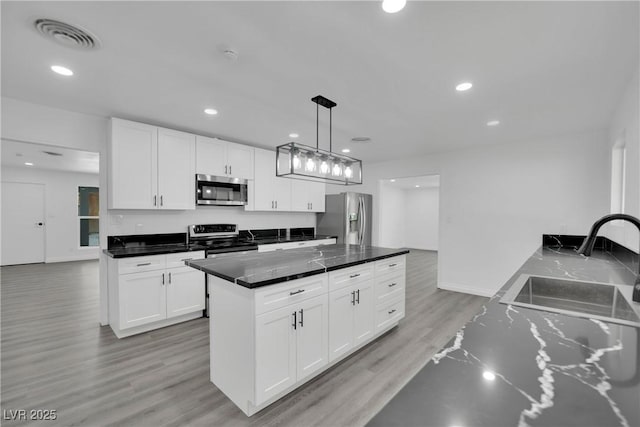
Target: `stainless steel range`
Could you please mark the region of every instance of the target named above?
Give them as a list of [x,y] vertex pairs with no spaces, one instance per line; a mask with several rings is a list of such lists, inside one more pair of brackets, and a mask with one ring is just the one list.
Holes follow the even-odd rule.
[[[213,257],[219,254],[233,252],[250,251],[257,250],[258,246],[255,242],[244,240],[239,238],[239,232],[237,224],[199,224],[188,226],[189,245],[194,246],[201,246],[205,251],[205,258]],[[205,281],[205,317],[209,317],[209,301],[208,278]]]

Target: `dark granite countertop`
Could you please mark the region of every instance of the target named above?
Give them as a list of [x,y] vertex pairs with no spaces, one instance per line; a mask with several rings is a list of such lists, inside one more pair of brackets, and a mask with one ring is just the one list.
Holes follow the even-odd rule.
[[[113,258],[121,258],[182,252],[199,251],[209,249],[206,245],[195,243],[188,244],[184,243],[171,243],[167,244],[145,245],[120,248],[104,249],[103,252]],[[295,236],[288,238],[258,238],[251,240],[241,240],[242,245],[237,246],[225,247],[223,251],[232,252],[236,251],[255,250],[259,245],[270,244],[314,240],[318,240],[330,238],[335,238],[335,236],[330,236],[318,235],[314,237],[308,236]],[[248,247],[247,243],[254,243]]]
[[556,248],[542,248],[535,252],[503,287],[370,422],[369,426],[580,426],[640,426],[640,329],[627,326],[502,304],[498,301],[521,274],[529,274],[590,281],[632,285],[635,274],[608,254],[600,251],[588,258],[578,255],[574,249],[560,246]]
[[408,253],[407,249],[392,249],[376,247],[365,247],[354,245],[335,244],[317,247],[299,248],[282,251],[220,254],[208,259],[186,261],[185,264],[202,271],[248,288],[254,288],[309,276]]

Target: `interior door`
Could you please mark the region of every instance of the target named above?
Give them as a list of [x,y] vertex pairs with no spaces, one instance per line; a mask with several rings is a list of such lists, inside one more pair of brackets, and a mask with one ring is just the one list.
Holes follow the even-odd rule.
[[2,228],[1,265],[40,263],[45,262],[45,223],[44,219],[45,201],[45,188],[43,184],[20,183],[10,182],[2,182]]

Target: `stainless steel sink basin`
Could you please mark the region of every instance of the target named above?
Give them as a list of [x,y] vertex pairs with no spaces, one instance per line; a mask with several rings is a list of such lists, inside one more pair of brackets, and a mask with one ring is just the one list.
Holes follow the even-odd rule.
[[581,317],[597,319],[620,324],[640,327],[640,304],[630,303],[632,286],[622,286],[604,283],[576,281],[549,277],[528,275],[524,274],[519,277],[500,300],[501,303]]

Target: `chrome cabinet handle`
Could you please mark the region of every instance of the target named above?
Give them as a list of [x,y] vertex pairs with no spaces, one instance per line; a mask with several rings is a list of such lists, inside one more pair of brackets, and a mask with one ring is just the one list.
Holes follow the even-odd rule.
[[271,203],[271,207],[273,210],[274,206],[274,202],[272,199]]
[[229,165],[229,175],[232,175],[232,167],[233,166]]
[[229,166],[225,165],[225,174],[228,174],[228,170],[227,172],[228,167]]
[[390,264],[389,267],[394,267],[398,264],[394,263],[392,264]]
[[297,311],[294,311],[293,314],[293,322],[292,327],[293,325],[294,330],[297,329]]
[[300,312],[300,319],[299,324],[302,328],[304,326],[303,323],[303,309],[301,309]]
[[398,284],[396,283],[392,283],[388,285],[388,287],[392,287]]
[[350,275],[350,279],[351,278],[359,277],[361,275],[358,273],[356,274]]
[[313,210],[313,204],[311,203],[310,202],[311,210]]
[[290,296],[302,293],[306,290],[302,289],[299,289],[299,290],[292,292],[290,292]]
[[170,271],[168,274],[168,283],[171,284],[172,282],[172,274]]
[[194,259],[192,258],[185,258],[180,260],[184,262],[185,261],[186,261]]
[[165,285],[165,275],[163,272],[162,277],[162,285]]
[[156,206],[157,206],[157,195],[154,195],[153,200],[153,205]]
[[351,301],[352,305],[355,305],[355,291],[352,291],[351,294],[352,298]]
[[147,262],[145,263],[141,263],[137,264],[138,267],[143,266],[151,265],[151,262]]
[[359,288],[356,292],[356,301],[358,305],[360,303],[359,298]]
[[275,202],[275,208],[277,209],[278,208],[277,199]]
[[160,199],[160,206],[163,206],[163,197],[161,194]]
[[394,309],[390,311],[389,310],[388,314],[392,314],[396,312],[396,309]]

